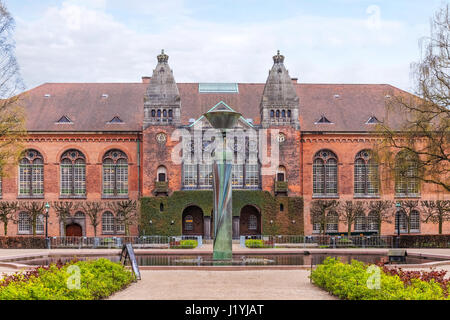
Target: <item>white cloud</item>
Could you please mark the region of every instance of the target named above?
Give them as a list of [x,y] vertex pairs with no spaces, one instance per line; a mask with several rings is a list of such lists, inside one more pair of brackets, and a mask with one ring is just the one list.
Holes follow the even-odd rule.
[[[219,22],[208,22],[192,19],[182,0],[163,1],[152,11],[153,17],[160,16],[158,31],[142,32],[120,22],[105,10],[113,0],[69,0],[56,7],[48,8],[40,20],[26,21],[16,18],[17,26],[16,33],[17,53],[22,73],[29,88],[45,82],[137,82],[142,75],[150,75],[156,63],[156,56],[163,47],[170,56],[169,62],[178,82],[234,81],[245,82],[264,82],[272,63],[271,57],[279,48],[286,57],[286,63],[292,77],[299,77],[299,82],[311,82],[390,83],[407,89],[409,85],[409,63],[417,58],[417,32],[411,32],[411,28],[399,22],[379,20],[378,28],[369,28],[365,16],[358,19],[328,18],[302,15],[276,22],[228,24]],[[143,2],[129,0],[130,6],[144,11]],[[166,13],[173,9],[178,18],[172,21]]]

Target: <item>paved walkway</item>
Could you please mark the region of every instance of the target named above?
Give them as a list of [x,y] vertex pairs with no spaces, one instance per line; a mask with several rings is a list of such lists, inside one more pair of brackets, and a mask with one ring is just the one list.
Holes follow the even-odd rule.
[[246,271],[192,271],[170,270],[166,271],[154,270],[142,270],[141,275],[142,279],[124,290],[111,296],[110,300],[149,300],[153,299],[170,300],[323,300],[338,299],[310,283],[309,277],[310,271],[304,270],[268,270]]

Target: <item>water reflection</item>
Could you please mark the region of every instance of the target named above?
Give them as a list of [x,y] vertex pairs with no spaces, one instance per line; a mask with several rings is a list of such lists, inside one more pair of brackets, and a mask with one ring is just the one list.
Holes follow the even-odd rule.
[[[136,255],[138,266],[201,266],[224,265],[285,265],[289,266],[296,265],[314,265],[322,263],[326,257],[332,257],[340,259],[343,262],[348,263],[353,259],[367,263],[377,263],[381,261],[387,261],[387,256],[381,255],[360,255],[338,254],[319,254],[316,253],[312,254],[260,255],[233,255],[232,261],[212,261],[212,255],[197,255],[193,256],[185,255]],[[56,263],[59,259],[63,262],[68,262],[74,259],[81,260],[91,260],[103,257],[115,262],[119,261],[119,256],[74,256],[70,257],[57,257],[34,259],[15,262],[31,265],[47,265],[51,263]],[[406,264],[415,264],[436,261],[436,260],[408,256],[406,260]]]

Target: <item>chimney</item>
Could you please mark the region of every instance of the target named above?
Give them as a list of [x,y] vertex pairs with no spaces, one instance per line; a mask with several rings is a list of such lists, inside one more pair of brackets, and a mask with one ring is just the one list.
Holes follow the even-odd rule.
[[297,84],[298,82],[298,78],[291,78],[291,80],[293,84]]
[[151,79],[151,77],[147,76],[142,76],[142,83],[147,84],[149,84]]

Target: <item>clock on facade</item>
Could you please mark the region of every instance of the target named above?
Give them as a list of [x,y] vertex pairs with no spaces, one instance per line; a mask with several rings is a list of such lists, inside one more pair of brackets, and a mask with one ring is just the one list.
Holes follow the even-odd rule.
[[283,133],[279,133],[278,137],[278,141],[281,143],[283,143],[286,139],[286,135]]
[[156,135],[156,139],[158,143],[163,144],[165,143],[167,138],[165,133],[159,133]]

